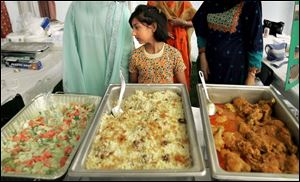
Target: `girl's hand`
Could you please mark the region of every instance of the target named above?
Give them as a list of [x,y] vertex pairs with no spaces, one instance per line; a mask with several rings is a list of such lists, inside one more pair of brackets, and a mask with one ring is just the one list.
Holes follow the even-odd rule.
[[130,75],[130,83],[138,83],[138,73],[130,73],[129,77]]
[[182,72],[176,72],[175,77],[176,75],[176,78],[179,83],[183,83],[186,87],[188,91],[189,90],[186,79],[184,71]]
[[206,55],[205,53],[200,53],[199,58],[200,56],[199,60],[200,58],[200,70],[203,72],[205,80],[207,81],[208,79],[208,75],[210,74],[209,67],[207,62]]
[[250,72],[249,72],[245,82],[245,85],[255,85],[255,74],[254,74]]

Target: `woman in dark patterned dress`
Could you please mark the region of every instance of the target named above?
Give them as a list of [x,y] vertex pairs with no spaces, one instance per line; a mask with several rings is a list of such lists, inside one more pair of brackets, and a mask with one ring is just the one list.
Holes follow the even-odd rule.
[[262,35],[263,31],[262,26],[262,10],[260,1],[205,1],[198,10],[192,21],[196,32],[199,51],[199,61],[200,68],[203,72],[206,80],[210,83],[220,84],[255,85],[255,74],[260,71],[263,51],[263,40]]

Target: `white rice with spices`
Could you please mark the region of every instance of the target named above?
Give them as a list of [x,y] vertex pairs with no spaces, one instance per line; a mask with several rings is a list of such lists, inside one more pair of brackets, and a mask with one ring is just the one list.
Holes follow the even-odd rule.
[[102,122],[93,142],[91,151],[88,156],[85,164],[87,169],[182,169],[191,167],[191,163],[189,142],[187,134],[186,122],[185,122],[181,97],[174,91],[167,90],[165,91],[159,91],[148,93],[141,91],[137,91],[132,95],[125,99],[122,106],[124,113],[120,116],[115,118],[112,114],[104,114],[102,118]]

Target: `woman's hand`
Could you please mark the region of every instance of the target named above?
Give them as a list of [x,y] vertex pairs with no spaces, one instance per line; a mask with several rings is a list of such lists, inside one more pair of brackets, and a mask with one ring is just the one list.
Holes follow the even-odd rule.
[[172,18],[174,19],[169,19],[170,24],[174,26],[179,26],[183,27],[187,26],[187,22],[186,21],[179,18]]
[[203,72],[205,80],[207,81],[208,80],[208,76],[210,73],[208,63],[207,61],[205,52],[199,54],[200,64],[200,70]]
[[255,85],[255,74],[250,72],[248,72],[248,75],[245,82],[245,85]]
[[168,35],[171,39],[175,39],[174,35],[172,33],[168,32]]

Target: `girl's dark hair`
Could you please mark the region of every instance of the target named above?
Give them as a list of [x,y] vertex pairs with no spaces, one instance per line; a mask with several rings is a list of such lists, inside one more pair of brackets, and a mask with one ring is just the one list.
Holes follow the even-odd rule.
[[155,32],[154,33],[154,37],[157,41],[164,42],[169,38],[168,33],[168,27],[166,15],[157,9],[156,7],[144,5],[138,5],[135,10],[131,15],[129,21],[130,26],[132,27],[132,22],[133,18],[135,18],[142,23],[146,23],[147,25],[151,25],[151,24],[156,22],[157,24],[157,28]]

